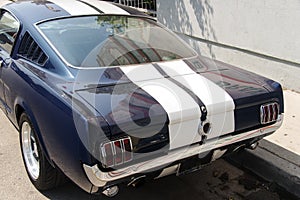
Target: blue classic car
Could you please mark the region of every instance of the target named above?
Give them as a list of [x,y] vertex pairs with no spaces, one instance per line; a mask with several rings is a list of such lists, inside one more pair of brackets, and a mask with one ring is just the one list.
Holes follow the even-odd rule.
[[64,182],[66,176],[88,193],[103,193],[109,196],[116,195],[119,184],[136,185],[139,181],[158,178],[171,174],[182,175],[199,169],[203,166],[227,154],[243,148],[255,148],[259,140],[277,130],[281,125],[284,111],[282,90],[279,83],[221,62],[209,59],[199,55],[173,33],[151,18],[131,8],[108,2],[93,0],[31,0],[7,2],[0,10],[0,107],[20,133],[20,144],[25,167],[31,181],[38,190],[45,190],[55,187]]

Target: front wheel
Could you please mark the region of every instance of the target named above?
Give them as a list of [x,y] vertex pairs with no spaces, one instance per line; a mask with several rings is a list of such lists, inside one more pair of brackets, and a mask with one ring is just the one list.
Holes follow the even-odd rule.
[[49,163],[42,150],[34,128],[28,116],[24,112],[20,118],[19,128],[20,132],[20,143],[22,154],[23,159],[26,170],[29,177],[34,186],[39,190],[47,190],[55,187],[61,184],[65,181],[65,177],[59,170],[55,168]]

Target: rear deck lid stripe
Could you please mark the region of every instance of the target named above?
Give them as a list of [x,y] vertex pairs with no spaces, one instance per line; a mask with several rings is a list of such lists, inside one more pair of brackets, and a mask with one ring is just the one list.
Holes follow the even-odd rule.
[[182,85],[187,88],[186,92],[190,91],[195,96],[202,101],[206,107],[207,111],[207,115],[208,120],[212,123],[213,127],[212,132],[208,138],[217,137],[221,134],[226,134],[234,131],[235,124],[234,119],[234,111],[235,105],[233,100],[229,94],[225,90],[214,83],[200,74],[198,74],[189,67],[184,61],[180,60],[176,60],[174,61],[158,63],[159,67],[164,70],[164,72],[178,83]]
[[156,63],[153,64],[153,65],[163,76],[168,77],[169,80],[187,92],[194,100],[194,101],[198,103],[201,113],[201,119],[202,121],[206,120],[207,115],[207,111],[205,106],[204,104],[198,96],[191,90],[190,91],[190,87],[188,87],[184,84],[180,82],[174,78],[173,78],[167,74],[168,73]]
[[201,112],[198,103],[183,89],[176,84],[166,78],[156,70],[152,63],[147,65],[137,65],[133,66],[121,67],[120,68],[127,77],[135,84],[141,88],[153,97],[164,109],[167,113],[169,120],[169,125],[170,149],[175,149],[181,147],[186,146],[201,140],[201,137],[198,133],[199,123],[200,125]]

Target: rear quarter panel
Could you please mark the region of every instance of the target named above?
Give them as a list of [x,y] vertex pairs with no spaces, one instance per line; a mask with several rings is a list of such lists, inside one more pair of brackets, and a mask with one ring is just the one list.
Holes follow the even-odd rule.
[[89,163],[90,159],[89,155],[80,141],[74,124],[73,115],[77,112],[73,112],[70,104],[58,93],[41,79],[40,75],[47,77],[47,72],[42,70],[37,70],[40,74],[33,73],[30,69],[31,69],[37,66],[31,66],[28,62],[21,60],[13,61],[11,65],[3,70],[3,81],[5,85],[6,102],[11,109],[11,111],[8,116],[17,128],[18,124],[15,109],[17,105],[21,106],[30,118],[34,126],[43,149],[51,163],[63,171],[69,178],[89,192],[91,185],[87,180],[82,170],[81,160],[84,160],[84,162]]

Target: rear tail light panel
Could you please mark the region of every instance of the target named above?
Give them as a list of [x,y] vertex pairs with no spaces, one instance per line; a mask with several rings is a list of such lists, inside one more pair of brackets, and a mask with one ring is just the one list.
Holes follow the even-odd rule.
[[266,124],[274,122],[278,120],[279,114],[279,104],[275,102],[274,103],[270,103],[262,105],[261,104],[260,110],[260,114],[261,124]]
[[103,164],[105,168],[121,165],[125,163],[129,162],[133,159],[132,144],[131,140],[129,137],[125,138],[115,140],[102,144],[100,148],[101,158]]

